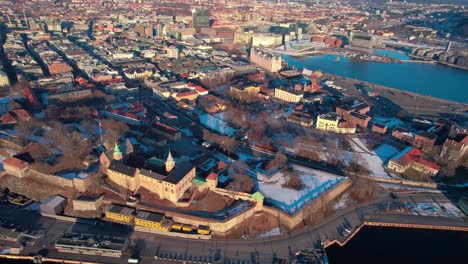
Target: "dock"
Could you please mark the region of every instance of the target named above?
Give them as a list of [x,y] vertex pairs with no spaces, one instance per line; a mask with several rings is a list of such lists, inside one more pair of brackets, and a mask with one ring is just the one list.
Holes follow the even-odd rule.
[[342,247],[346,245],[354,236],[358,234],[361,229],[365,227],[380,227],[403,228],[449,231],[468,232],[468,222],[445,217],[422,216],[416,215],[383,214],[379,214],[371,217],[367,216],[363,217],[365,218],[361,225],[357,228],[343,240],[338,239],[328,240],[323,243],[323,247],[326,248],[334,244],[337,244]]

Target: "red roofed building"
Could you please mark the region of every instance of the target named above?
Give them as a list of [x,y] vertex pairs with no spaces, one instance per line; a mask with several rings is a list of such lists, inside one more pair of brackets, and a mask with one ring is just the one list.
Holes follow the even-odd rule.
[[18,109],[7,112],[6,114],[5,114],[0,118],[1,124],[7,125],[8,124],[15,124],[19,122],[17,121],[29,121],[31,118],[30,114],[25,110],[23,109]]
[[206,95],[208,94],[208,90],[204,88],[201,86],[195,84],[191,82],[188,82],[187,85],[190,89],[192,89],[200,96]]
[[29,167],[29,163],[15,157],[11,157],[6,159],[3,161],[4,170],[5,170],[7,174],[13,175],[17,177],[23,178],[26,171]]
[[228,164],[222,161],[221,160],[218,164],[217,170],[219,174],[220,173],[226,169],[227,169],[228,165]]
[[175,95],[175,99],[178,101],[185,99],[191,101],[196,100],[197,96],[198,98],[198,93],[194,91],[188,91],[186,92],[178,93]]
[[16,124],[17,122],[16,118],[9,112],[6,113],[0,118],[1,124],[5,125]]
[[17,119],[23,121],[29,121],[31,118],[31,116],[26,110],[22,109],[18,109],[10,111],[12,112],[16,115]]
[[400,153],[393,157],[389,162],[387,167],[390,169],[400,173],[404,173],[407,169],[412,168],[423,173],[433,176],[437,175],[440,169],[440,166],[434,163],[421,158],[423,151],[416,148],[408,147]]
[[218,174],[214,172],[212,172],[207,176],[206,181],[207,184],[209,189],[213,189],[217,187],[218,179]]
[[165,137],[171,140],[176,140],[180,139],[182,135],[181,134],[178,130],[168,125],[160,123],[161,122],[154,122],[152,131],[158,135]]

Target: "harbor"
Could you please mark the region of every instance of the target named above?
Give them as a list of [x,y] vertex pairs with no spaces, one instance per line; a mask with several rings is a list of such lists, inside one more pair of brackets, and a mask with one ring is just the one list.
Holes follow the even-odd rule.
[[[415,63],[409,59],[409,56],[399,52],[386,50],[384,54],[380,52],[380,55],[386,55],[399,61],[400,62],[393,61],[385,63],[352,59],[349,55],[337,53],[303,57],[296,57],[288,55],[282,55],[282,58],[287,62],[290,67],[305,68],[312,70],[321,70],[325,73],[331,74],[393,88],[405,91],[447,100],[463,103],[468,103],[468,91],[465,86],[468,81],[468,74],[463,70],[438,64],[431,62],[419,63]],[[338,56],[340,61],[336,61]]]

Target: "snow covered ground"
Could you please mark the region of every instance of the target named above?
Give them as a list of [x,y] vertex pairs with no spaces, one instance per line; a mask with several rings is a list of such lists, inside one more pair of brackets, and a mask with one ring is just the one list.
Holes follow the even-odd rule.
[[361,152],[359,154],[365,162],[369,170],[371,176],[375,177],[386,178],[390,178],[390,177],[384,169],[384,163],[378,155],[373,151],[368,149],[359,138],[352,138],[350,142],[353,150],[357,152]]
[[378,183],[380,186],[390,191],[418,191],[426,193],[441,193],[441,191],[436,189],[430,189],[426,188],[409,186],[405,185],[394,184],[388,183]]
[[263,182],[259,182],[259,189],[269,201],[279,208],[291,214],[293,214],[301,210],[303,206],[312,200],[317,198],[324,192],[332,188],[345,179],[344,177],[335,176],[335,175],[307,168],[301,166],[293,165],[293,169],[298,173],[302,180],[304,187],[303,189],[298,191],[283,187],[286,179],[284,171],[279,172],[277,173],[267,180]]
[[336,210],[347,207],[348,205],[351,201],[351,199],[348,192],[347,192],[338,200],[334,206],[335,211]]
[[216,131],[225,135],[231,136],[235,134],[235,129],[229,126],[224,120],[224,113],[222,112],[214,115],[208,114],[204,114],[199,116],[200,122],[205,125]]
[[466,217],[461,210],[451,203],[418,203],[416,204],[406,204],[405,208],[410,210],[411,213],[415,215],[433,216],[456,217]]
[[276,228],[268,232],[263,233],[257,236],[256,238],[263,238],[279,235],[281,234],[281,231],[279,227]]

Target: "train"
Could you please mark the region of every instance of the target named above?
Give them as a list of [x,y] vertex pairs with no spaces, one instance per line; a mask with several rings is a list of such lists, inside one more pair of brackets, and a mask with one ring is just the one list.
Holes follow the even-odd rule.
[[135,208],[116,204],[112,204],[107,209],[105,213],[105,220],[122,224],[133,226],[143,227],[169,232],[175,232],[188,234],[209,235],[211,234],[210,226],[205,225],[199,225],[198,227],[187,224],[178,223],[173,221],[172,217],[166,215],[162,213],[140,210],[137,211]]
[[192,226],[184,224],[177,223],[173,223],[171,227],[171,232],[176,232],[180,233],[193,234],[206,235],[210,235],[211,233],[210,226],[200,225],[196,228]]

